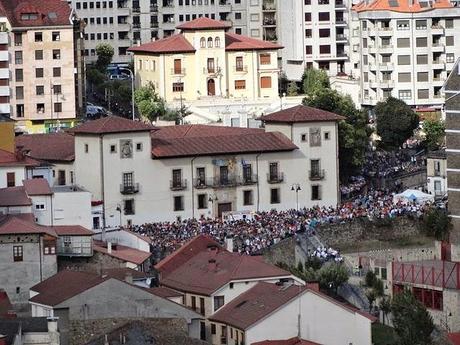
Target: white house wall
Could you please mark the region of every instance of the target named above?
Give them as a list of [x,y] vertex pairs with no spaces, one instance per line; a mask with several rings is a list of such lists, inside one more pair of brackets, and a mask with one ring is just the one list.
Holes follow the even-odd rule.
[[25,168],[22,166],[18,167],[14,167],[13,166],[9,167],[0,167],[0,188],[6,188],[7,186],[7,173],[15,172],[15,186],[22,186],[22,182],[26,177],[25,172]]
[[88,229],[92,229],[91,197],[91,193],[86,191],[75,191],[63,192],[59,191],[54,193],[53,198],[53,204],[54,214],[53,225],[79,225]]

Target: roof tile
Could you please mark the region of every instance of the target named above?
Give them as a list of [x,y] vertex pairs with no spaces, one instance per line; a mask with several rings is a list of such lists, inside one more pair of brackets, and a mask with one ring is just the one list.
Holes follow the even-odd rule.
[[231,25],[227,22],[217,20],[205,17],[202,17],[186,22],[180,25],[176,26],[177,29],[184,30],[200,30],[221,29],[227,29],[231,27]]
[[225,49],[228,51],[236,51],[257,50],[273,50],[282,49],[283,46],[270,42],[232,33],[225,33]]
[[165,38],[137,46],[134,46],[128,49],[128,51],[138,52],[155,53],[195,53],[195,48],[191,44],[182,34],[176,34]]
[[260,117],[261,120],[265,122],[271,122],[294,123],[312,122],[335,121],[339,121],[345,119],[344,117],[331,112],[303,105],[298,105],[293,107],[285,109],[266,115]]
[[0,149],[0,166],[38,166],[39,162],[29,157],[25,156],[22,157],[14,153],[9,152],[5,150]]
[[91,236],[95,233],[94,232],[83,227],[78,225],[65,225],[61,226],[53,226],[52,228],[56,233],[59,236],[67,236],[65,235],[74,236]]
[[132,121],[132,120],[116,116],[108,116],[95,120],[86,122],[70,130],[72,132],[78,134],[109,134],[114,133],[137,132],[145,132],[157,129],[151,125],[138,121]]
[[146,252],[129,247],[118,244],[112,244],[112,249],[110,254],[108,253],[107,244],[101,241],[93,240],[93,249],[98,252],[117,258],[123,261],[130,262],[135,264],[140,265],[149,259],[152,254],[148,252]]
[[26,192],[28,196],[47,195],[52,195],[53,193],[49,185],[47,180],[43,178],[36,178],[32,179],[24,180],[23,183]]
[[31,199],[27,195],[24,186],[18,186],[5,188],[0,189],[0,207],[17,206],[31,206],[32,204]]
[[74,160],[74,136],[64,132],[58,132],[60,133],[36,134],[21,135],[16,138],[16,148],[22,148],[28,151],[29,156],[35,159],[53,162],[54,161],[67,161],[69,162]]
[[57,236],[54,230],[50,227],[37,225],[34,221],[29,220],[23,215],[19,216],[13,215],[5,215],[0,217],[0,235],[8,235],[15,234],[13,235],[26,234],[46,234],[54,237],[58,237]]

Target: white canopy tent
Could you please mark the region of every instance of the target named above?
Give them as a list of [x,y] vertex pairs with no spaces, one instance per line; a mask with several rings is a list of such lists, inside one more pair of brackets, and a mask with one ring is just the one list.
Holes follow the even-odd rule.
[[425,193],[421,191],[412,189],[408,189],[403,192],[399,194],[397,194],[393,197],[393,201],[394,203],[401,202],[405,203],[412,202],[417,202],[418,204],[422,204],[428,202],[433,202],[434,200],[434,196],[430,194]]

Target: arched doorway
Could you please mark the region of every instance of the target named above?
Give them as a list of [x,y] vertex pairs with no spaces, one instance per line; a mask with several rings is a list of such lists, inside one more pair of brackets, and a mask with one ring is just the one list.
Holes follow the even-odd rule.
[[214,96],[215,94],[215,80],[213,79],[209,79],[207,83],[207,88],[208,96]]

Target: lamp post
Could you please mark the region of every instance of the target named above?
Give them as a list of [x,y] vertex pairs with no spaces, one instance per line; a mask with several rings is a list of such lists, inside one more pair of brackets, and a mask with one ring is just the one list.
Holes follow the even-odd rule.
[[130,69],[126,68],[122,68],[118,67],[118,70],[121,71],[127,71],[129,74],[131,78],[131,95],[132,101],[131,99],[132,105],[132,119],[134,122],[135,118],[135,113],[134,94],[134,75],[132,71]]
[[296,183],[291,186],[291,191],[295,191],[296,195],[296,209],[297,211],[299,207],[298,202],[298,194],[300,190],[301,192],[301,189],[300,184]]

